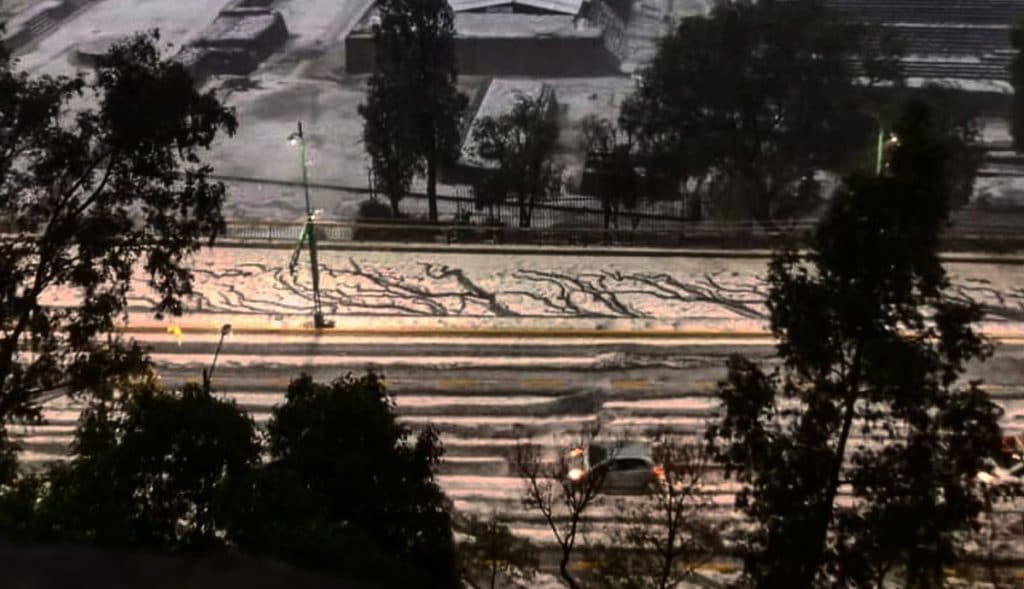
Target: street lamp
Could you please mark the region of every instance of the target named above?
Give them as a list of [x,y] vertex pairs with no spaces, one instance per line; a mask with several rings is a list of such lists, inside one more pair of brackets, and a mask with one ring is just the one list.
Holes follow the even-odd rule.
[[892,148],[899,145],[899,137],[894,133],[890,134],[887,140],[886,138],[884,129],[880,125],[877,138],[876,161],[876,175],[881,175],[883,168],[884,153],[887,148]]
[[299,256],[304,242],[309,242],[312,280],[313,284],[314,320],[314,328],[319,329],[333,327],[333,323],[324,319],[319,288],[319,272],[315,225],[315,214],[311,207],[307,166],[307,149],[301,121],[297,125],[297,131],[289,135],[288,141],[291,146],[299,146],[305,202],[306,220],[301,233],[299,242],[292,257],[289,267],[294,276]]
[[209,371],[204,370],[203,380],[204,382],[204,388],[208,393],[211,389],[212,378],[216,365],[225,337],[230,334],[232,328],[230,324],[222,324],[220,331],[220,338],[217,345]]

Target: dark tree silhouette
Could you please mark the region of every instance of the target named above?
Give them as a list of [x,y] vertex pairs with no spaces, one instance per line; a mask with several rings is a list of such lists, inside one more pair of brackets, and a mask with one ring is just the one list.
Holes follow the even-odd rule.
[[1024,151],[1024,21],[1019,21],[1010,29],[1010,40],[1015,52],[1009,67],[1010,79],[1014,92],[1011,104],[1010,117],[1010,129],[1016,151]]
[[415,120],[412,113],[403,102],[403,89],[400,84],[378,72],[370,78],[366,104],[360,105],[359,110],[364,119],[363,140],[371,159],[374,189],[382,191],[388,199],[391,206],[391,217],[400,217],[399,203],[409,191],[413,178],[421,169],[421,162],[415,150]]
[[247,527],[240,533],[241,545],[252,551],[267,553],[296,564],[396,586],[458,587],[458,579],[448,503],[434,479],[434,471],[443,451],[433,430],[422,431],[411,444],[408,429],[396,421],[393,405],[380,378],[372,373],[359,378],[347,376],[328,384],[318,384],[305,375],[290,383],[285,403],[275,408],[266,430],[270,461],[261,472]]
[[640,196],[641,180],[637,170],[637,157],[633,138],[627,133],[618,128],[610,121],[590,115],[582,121],[583,145],[588,157],[588,167],[595,176],[597,196],[601,202],[604,215],[604,228],[608,229],[613,223],[618,229],[618,214],[621,207],[631,211],[639,204]]
[[75,434],[70,463],[54,465],[46,475],[46,485],[41,487],[33,528],[35,537],[49,541],[91,543],[127,548],[198,551],[228,546],[241,511],[240,506],[247,504],[255,468],[259,461],[260,446],[253,420],[232,402],[216,398],[198,384],[187,385],[181,392],[164,391],[155,376],[145,376],[122,382],[116,401],[96,401],[83,413]]
[[607,546],[602,547],[597,565],[602,587],[609,589],[673,589],[694,575],[697,567],[708,562],[716,554],[723,553],[717,528],[706,517],[712,503],[701,491],[708,482],[712,456],[705,445],[698,440],[686,441],[675,436],[658,434],[652,448],[652,459],[661,469],[661,480],[638,499],[621,500],[615,505],[624,527],[610,532]]
[[[577,576],[570,568],[570,563],[580,544],[589,522],[588,511],[598,500],[605,473],[603,469],[596,470],[578,481],[571,480],[570,475],[575,463],[568,447],[552,459],[544,454],[543,449],[537,444],[520,439],[509,456],[510,470],[523,481],[522,503],[526,509],[537,511],[551,532],[558,548],[559,566],[559,575],[570,589],[578,589],[582,586]],[[599,425],[580,432],[578,448],[584,451],[592,444],[599,433]]]
[[476,190],[484,203],[500,203],[513,196],[518,206],[520,227],[530,227],[533,210],[536,202],[560,191],[562,168],[553,161],[554,149],[558,139],[559,129],[552,112],[555,105],[546,97],[518,96],[511,112],[498,117],[486,117],[481,119],[473,131],[479,157],[494,164],[494,168]]
[[395,208],[395,195],[408,191],[408,181],[415,173],[425,171],[430,220],[438,221],[436,186],[440,166],[455,159],[460,141],[459,122],[469,100],[456,89],[457,75],[454,44],[454,15],[448,0],[382,0],[375,5],[381,22],[374,27],[375,67],[366,104],[359,109],[365,120],[364,141]]
[[876,82],[899,79],[896,40],[824,7],[818,0],[775,1],[719,0],[708,15],[683,19],[672,33],[662,39],[653,62],[642,71],[635,93],[622,105],[620,124],[632,133],[657,175],[675,179],[677,184],[706,182],[719,211],[731,206],[738,213],[766,223],[795,196],[799,182],[809,170],[835,169],[860,146],[869,145],[878,127],[866,110],[866,90]]
[[927,103],[910,101],[895,127],[900,139],[883,176],[854,175],[839,189],[805,256],[785,249],[775,255],[769,270],[771,325],[784,366],[770,374],[741,356],[729,359],[727,380],[720,385],[721,415],[709,432],[728,475],[744,483],[736,502],[757,525],[744,570],[756,587],[876,587],[894,568],[902,572],[908,587],[940,587],[943,569],[957,557],[957,533],[971,529],[984,505],[976,476],[986,458],[999,449],[999,409],[975,383],[961,383],[966,363],[989,355],[989,344],[971,327],[982,315],[976,304],[949,296],[949,282],[937,253],[939,233],[947,223],[952,186],[943,171],[951,155]]
[[529,539],[517,537],[496,513],[491,518],[483,520],[471,515],[460,529],[472,539],[459,543],[459,561],[463,580],[474,589],[495,589],[499,587],[518,588],[530,587],[539,566],[539,551]]
[[[188,265],[192,253],[223,230],[223,185],[208,180],[211,169],[199,157],[220,132],[234,133],[235,117],[212,93],[198,93],[185,66],[162,58],[155,33],[116,44],[99,61],[94,77],[32,77],[15,71],[16,64],[0,58],[0,223],[7,236],[0,244],[0,423],[39,417],[34,399],[41,392],[66,386],[72,393],[89,389],[102,392],[109,376],[137,371],[145,358],[140,350],[123,346],[112,334],[116,321],[126,315],[126,296],[134,271],[140,268],[157,294],[156,313],[180,313],[182,297],[191,292],[192,278]],[[68,307],[43,304],[61,292],[77,297]]]
[[[926,103],[931,111],[933,131],[936,141],[942,143],[942,148],[948,155],[947,163],[942,171],[949,186],[949,206],[955,210],[967,204],[973,195],[975,179],[984,159],[984,152],[980,145],[980,133],[978,121],[981,109],[959,90],[938,85],[931,84],[909,92],[908,99]],[[893,122],[884,124],[890,128],[899,117],[904,103],[900,102],[887,105],[881,109],[881,119]],[[892,139],[899,141],[899,134],[894,134]]]

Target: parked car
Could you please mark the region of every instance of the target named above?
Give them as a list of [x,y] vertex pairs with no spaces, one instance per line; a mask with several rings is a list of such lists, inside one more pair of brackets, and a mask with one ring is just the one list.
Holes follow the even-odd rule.
[[600,477],[599,492],[611,494],[637,494],[646,492],[664,478],[664,472],[661,466],[654,463],[648,443],[624,443],[602,444],[595,443],[589,445],[585,450],[579,446],[570,452],[571,467],[568,473],[568,478],[575,483],[582,483],[594,477]]

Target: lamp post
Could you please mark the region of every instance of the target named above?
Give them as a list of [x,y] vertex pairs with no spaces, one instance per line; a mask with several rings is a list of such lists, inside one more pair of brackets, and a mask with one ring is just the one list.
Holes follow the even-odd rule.
[[887,147],[895,146],[899,144],[899,139],[897,135],[893,134],[886,141],[884,129],[880,126],[878,131],[876,153],[876,175],[880,176],[883,170],[884,160],[884,153]]
[[307,149],[301,121],[297,125],[297,131],[291,134],[288,138],[290,144],[299,146],[305,202],[305,207],[307,219],[303,227],[299,242],[290,262],[290,271],[294,274],[296,270],[299,255],[304,241],[308,242],[310,250],[311,271],[313,287],[314,319],[314,326],[317,330],[333,326],[333,322],[326,321],[323,316],[319,286],[319,270],[315,226],[315,214],[311,208],[307,166]]
[[881,175],[883,162],[884,140],[884,131],[882,127],[879,127],[877,139],[876,156],[876,175]]
[[220,331],[220,336],[209,371],[204,370],[203,380],[204,382],[204,388],[208,393],[211,389],[212,378],[216,365],[225,337],[230,334],[232,328],[230,324],[222,324]]

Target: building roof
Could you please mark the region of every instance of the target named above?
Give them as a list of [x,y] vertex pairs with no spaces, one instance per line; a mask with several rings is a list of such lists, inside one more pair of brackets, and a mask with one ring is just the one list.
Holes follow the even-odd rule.
[[552,37],[575,38],[600,38],[604,29],[576,22],[572,17],[561,15],[498,14],[462,13],[456,15],[454,23],[457,36],[467,38],[525,38]]
[[511,112],[519,97],[540,98],[547,94],[554,100],[553,88],[544,83],[536,80],[495,78],[491,79],[467,128],[459,159],[459,164],[477,167],[494,167],[494,162],[484,160],[477,155],[477,143],[474,138],[474,132],[480,121],[487,117],[497,118]]
[[243,14],[220,14],[208,27],[204,32],[199,44],[217,44],[250,42],[267,31],[273,29],[281,18],[278,13],[265,10],[261,13]]
[[580,12],[584,0],[448,0],[454,12],[472,11],[505,6],[522,6],[553,13],[577,16]]
[[[603,28],[567,15],[496,14],[464,12],[455,15],[454,24],[457,38],[505,39],[512,38],[522,38],[526,39],[555,37],[568,38],[600,38],[603,34]],[[379,17],[375,7],[352,29],[351,36],[372,36],[374,23]]]

